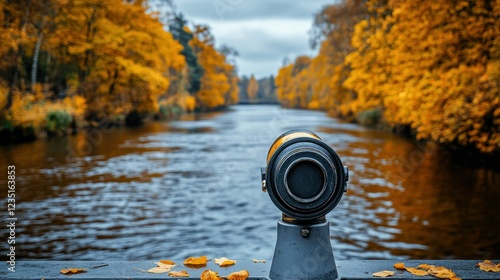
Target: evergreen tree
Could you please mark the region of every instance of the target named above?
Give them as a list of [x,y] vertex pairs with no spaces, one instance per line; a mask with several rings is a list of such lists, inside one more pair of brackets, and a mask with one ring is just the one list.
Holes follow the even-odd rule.
[[169,25],[169,30],[173,36],[183,47],[181,54],[185,57],[188,68],[189,81],[187,90],[192,94],[193,94],[199,91],[201,86],[201,78],[204,72],[202,67],[199,63],[196,55],[191,47],[189,43],[193,37],[193,35],[187,27],[187,21],[182,13],[176,13],[173,18]]

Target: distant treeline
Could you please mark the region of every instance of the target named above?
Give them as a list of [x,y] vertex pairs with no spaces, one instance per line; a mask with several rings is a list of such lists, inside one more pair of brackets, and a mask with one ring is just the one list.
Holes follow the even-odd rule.
[[237,52],[228,47],[215,48],[215,40],[208,26],[188,23],[183,15],[172,10],[154,9],[153,5],[159,1],[135,0],[124,1],[120,0],[18,0],[14,1],[0,1],[0,83],[0,135],[2,139],[30,137],[44,132],[58,134],[65,133],[68,129],[84,125],[94,125],[126,122],[130,124],[140,123],[147,115],[166,116],[187,111],[216,109],[238,102],[238,80],[231,56]]
[[326,6],[315,16],[311,37],[312,46],[319,46],[319,54],[314,57],[300,56],[296,60],[280,69],[276,79],[277,95],[283,106],[326,110],[331,114],[369,125],[382,124],[387,127],[411,133],[418,139],[432,140],[450,147],[463,147],[483,153],[499,153],[500,147],[500,1],[488,0],[465,1],[436,0],[432,1],[342,0]]
[[275,80],[274,76],[265,77],[260,79],[255,79],[254,75],[251,75],[250,78],[244,75],[240,79],[238,84],[239,88],[239,98],[240,102],[247,103],[277,103]]

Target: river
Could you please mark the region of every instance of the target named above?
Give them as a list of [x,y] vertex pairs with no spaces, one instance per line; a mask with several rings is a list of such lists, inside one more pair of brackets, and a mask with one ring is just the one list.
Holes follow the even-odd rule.
[[[460,167],[452,162],[433,144],[424,145],[390,133],[366,128],[327,117],[323,112],[285,109],[270,105],[238,105],[225,112],[185,115],[176,120],[150,122],[141,127],[96,129],[74,135],[0,147],[0,161],[2,197],[7,197],[7,165],[16,165],[16,259],[81,260],[115,260],[182,259],[189,256],[207,255],[211,258],[223,256],[236,259],[272,259],[276,235],[276,223],[281,215],[266,193],[261,192],[260,167],[264,166],[268,149],[275,138],[288,129],[303,128],[315,132],[338,153],[350,170],[349,189],[338,205],[327,217],[331,225],[331,240],[336,259],[500,259],[500,174],[487,169]],[[7,229],[1,228],[5,240],[3,258],[7,252]]]

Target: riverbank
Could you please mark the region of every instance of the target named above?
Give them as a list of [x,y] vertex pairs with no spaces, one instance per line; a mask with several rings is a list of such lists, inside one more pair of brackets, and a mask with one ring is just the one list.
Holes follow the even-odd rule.
[[[46,139],[56,137],[64,137],[76,134],[81,131],[86,131],[98,129],[109,129],[113,127],[132,127],[141,126],[148,122],[162,120],[166,121],[170,120],[174,120],[182,115],[189,114],[196,114],[203,113],[199,110],[193,111],[191,110],[187,111],[181,106],[170,105],[168,106],[160,106],[159,111],[154,113],[144,114],[133,112],[125,116],[118,116],[114,119],[87,120],[83,120],[81,116],[74,116],[65,111],[59,111],[54,114],[52,111],[46,113],[45,118],[40,121],[38,125],[29,124],[25,126],[19,125],[14,125],[10,122],[4,121],[3,125],[0,125],[0,145],[14,144],[34,141],[38,139]],[[214,112],[219,112],[228,110],[229,106],[220,106],[209,111]]]
[[342,119],[365,127],[377,129],[382,131],[386,131],[405,137],[413,141],[417,141],[423,145],[427,143],[431,145],[437,145],[449,155],[449,159],[455,164],[462,166],[475,168],[486,167],[499,171],[500,169],[500,150],[497,149],[490,152],[487,152],[479,150],[476,145],[471,144],[467,145],[462,145],[456,141],[450,142],[445,141],[440,143],[428,138],[419,138],[418,132],[409,125],[390,125],[383,115],[382,111],[378,109],[374,109],[364,111],[354,116],[347,117],[341,114],[337,114],[329,113],[330,116]]

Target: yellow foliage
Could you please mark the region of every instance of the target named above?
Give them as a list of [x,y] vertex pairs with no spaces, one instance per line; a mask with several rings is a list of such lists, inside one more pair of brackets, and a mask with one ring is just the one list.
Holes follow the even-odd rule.
[[348,115],[350,111],[349,102],[353,99],[352,92],[346,89],[343,84],[349,74],[349,68],[344,65],[344,60],[348,53],[352,51],[352,47],[349,42],[354,29],[354,25],[358,22],[360,18],[364,18],[366,7],[361,1],[353,0],[346,0],[327,6],[316,15],[316,24],[326,26],[321,32],[327,36],[321,44],[318,55],[312,59],[305,56],[299,56],[294,63],[283,67],[279,71],[275,81],[278,98],[285,107],[297,107],[328,110],[333,113]]
[[[0,43],[0,105],[2,109],[2,118],[22,127],[43,127],[46,113],[53,112],[49,117],[59,128],[62,123],[57,121],[60,116],[67,124],[68,114],[78,119],[119,121],[132,112],[140,116],[159,110],[159,102],[189,111],[197,109],[210,109],[236,103],[238,99],[238,80],[235,67],[228,62],[225,56],[215,49],[208,27],[197,26],[195,32],[191,32],[187,26],[183,29],[193,35],[192,43],[200,64],[205,73],[201,80],[201,91],[192,96],[186,93],[189,81],[188,66],[182,53],[183,47],[165,28],[159,18],[159,13],[150,10],[149,1],[95,0],[53,1],[33,0],[31,4],[38,9],[26,9],[25,2],[0,0],[0,32],[2,36]],[[12,102],[8,102],[8,92],[18,92]],[[61,96],[76,96],[62,100],[55,100]],[[44,81],[43,85],[36,82]]]
[[318,100],[314,100],[310,101],[307,105],[307,109],[316,110],[320,109],[320,104]]
[[185,96],[184,100],[185,108],[184,106],[185,111],[191,112],[195,110],[196,106],[196,99],[192,96]]
[[[500,39],[500,6],[497,0],[494,5],[487,1],[461,1],[457,3],[445,0],[421,1],[370,0],[365,5],[354,0],[344,0],[339,3],[328,6],[316,15],[316,23],[323,27],[321,31],[325,37],[317,56],[312,59],[299,56],[294,63],[281,68],[276,78],[277,96],[284,107],[298,107],[314,109],[326,109],[332,113],[352,118],[368,111],[381,111],[388,124],[395,126],[410,126],[416,133],[417,138],[433,140],[440,143],[463,145],[487,153],[500,150]],[[350,39],[350,45],[344,43],[346,39]]]
[[[72,61],[78,62],[79,72],[79,90],[87,100],[89,110],[86,115],[95,118],[113,118],[135,111],[139,113],[157,111],[159,107],[158,101],[167,91],[170,85],[170,73],[179,72],[184,68],[185,62],[184,56],[180,54],[182,47],[163,26],[155,13],[149,13],[141,1],[124,2],[119,0],[99,1],[94,3],[93,0],[75,0],[74,5],[61,6],[64,12],[58,19],[59,24],[54,36],[49,37],[50,43],[60,48],[67,48]],[[93,33],[84,32],[81,28],[86,26],[93,29]]]
[[174,96],[172,104],[174,104],[181,108],[183,111],[187,112],[191,112],[195,110],[196,106],[196,98],[186,93],[182,94],[178,94]]
[[229,105],[238,103],[239,99],[239,85],[238,87],[239,78],[235,75],[234,74],[231,78],[230,85],[230,89],[226,99],[226,103]]
[[389,76],[384,87],[385,118],[391,124],[409,124],[417,133],[417,138],[430,139],[442,143],[455,143],[464,146],[472,146],[483,152],[492,152],[500,147],[500,124],[495,123],[494,111],[500,107],[500,88],[495,78],[495,70],[491,71],[489,66],[499,64],[498,47],[495,43],[500,33],[500,29],[492,27],[500,24],[499,9],[487,11],[485,1],[477,1],[472,9],[469,2],[454,3],[443,0],[423,4],[412,1],[403,2],[393,1],[389,2],[389,8],[394,11],[392,16],[385,20],[385,24],[393,26],[384,34],[391,46],[385,53],[390,55],[391,59],[385,69]]
[[[3,110],[7,104],[8,96],[8,88],[7,88],[0,83],[0,110]],[[1,118],[1,114],[0,116]]]
[[23,95],[19,92],[14,92],[12,100],[12,104],[7,114],[7,119],[11,121],[13,126],[25,128],[34,128],[36,131],[46,127],[46,118],[50,112],[59,111],[64,111],[73,118],[77,120],[83,120],[83,117],[86,110],[86,103],[84,97],[77,96],[67,97],[63,99],[54,101],[48,100],[42,97],[37,97],[31,94],[27,94]]
[[12,122],[13,126],[17,126],[25,128],[31,127],[36,128],[41,128],[46,116],[46,110],[44,110],[44,107],[39,104],[33,104],[33,95],[21,96],[21,92],[14,92],[12,98],[12,104],[10,110],[10,116],[7,118]]
[[290,90],[292,81],[291,71],[292,73],[293,63],[283,67],[279,69],[278,74],[275,79],[276,90],[277,98],[281,101],[283,106],[288,107],[295,107],[294,104],[291,104],[295,99],[291,96],[295,94]]
[[196,26],[193,39],[189,43],[197,55],[198,61],[204,71],[201,81],[200,89],[196,94],[196,105],[198,109],[205,110],[213,109],[230,104],[238,100],[235,96],[238,92],[237,85],[237,80],[234,80],[234,67],[227,62],[225,56],[217,51],[213,45],[213,40],[206,26]]

